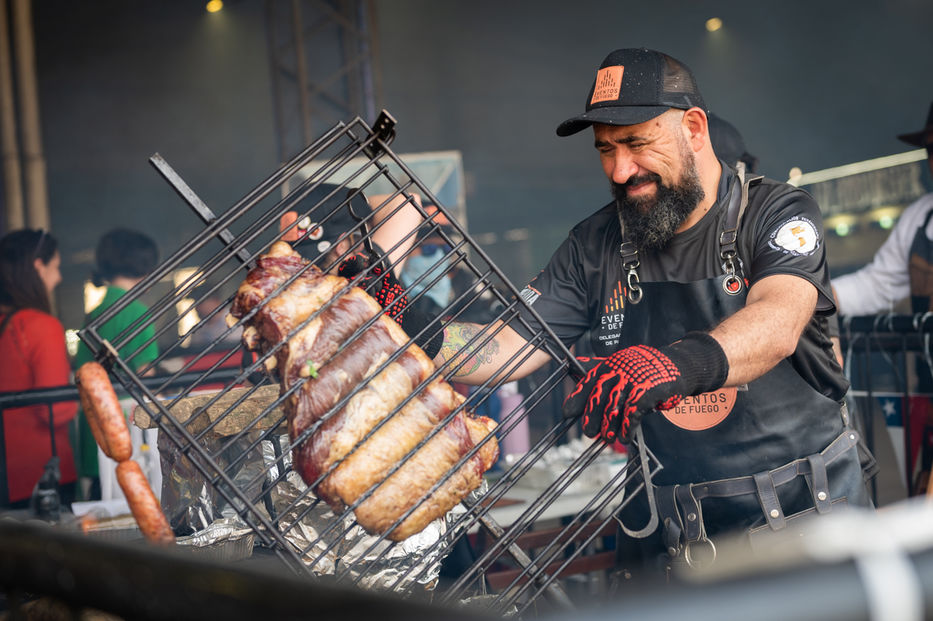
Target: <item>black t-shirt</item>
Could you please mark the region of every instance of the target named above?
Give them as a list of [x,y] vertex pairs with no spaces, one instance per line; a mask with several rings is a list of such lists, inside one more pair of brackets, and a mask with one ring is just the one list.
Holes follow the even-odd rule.
[[[823,240],[821,215],[817,204],[807,192],[786,184],[766,179],[750,187],[749,203],[740,225],[737,245],[743,273],[750,286],[765,277],[776,274],[787,274],[803,277],[818,289],[817,312],[806,328],[791,361],[802,377],[818,391],[835,399],[841,399],[848,386],[833,355],[827,332],[827,316],[835,312]],[[589,331],[591,349],[597,356],[608,356],[616,351],[624,324],[625,280],[620,253],[621,231],[614,202],[607,205],[574,227],[542,272],[528,284],[521,294],[566,346],[571,346]],[[640,251],[638,274],[641,282],[660,281],[688,282],[716,277],[723,273],[719,251],[719,233],[723,229],[729,186],[738,179],[729,167],[723,166],[716,202],[697,224],[675,236],[663,251]],[[527,312],[525,319],[533,326],[537,325]]]

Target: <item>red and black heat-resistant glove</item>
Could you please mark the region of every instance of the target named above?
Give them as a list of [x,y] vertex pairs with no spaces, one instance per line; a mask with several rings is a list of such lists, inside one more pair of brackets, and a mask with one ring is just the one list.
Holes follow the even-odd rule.
[[[395,320],[409,336],[414,337],[414,341],[432,359],[437,355],[443,343],[443,331],[437,322],[437,318],[429,316],[415,304],[410,304],[404,288],[394,275],[391,270],[386,270],[380,265],[376,265],[371,271],[355,284],[365,290],[385,309],[386,314]],[[379,259],[366,253],[357,253],[344,260],[338,268],[338,275],[350,279],[363,271]]]
[[[408,305],[408,301],[404,288],[394,275],[391,270],[385,270],[382,265],[377,265],[370,270],[368,274],[357,282],[355,285],[365,290],[385,309],[386,314],[402,326],[404,313]],[[343,261],[338,268],[337,274],[347,279],[351,279],[365,270],[376,260],[366,253],[356,253]]]
[[675,407],[685,396],[698,394],[719,388],[725,383],[729,367],[727,358],[718,342],[707,333],[691,332],[679,341],[659,349],[644,345],[636,345],[621,350],[606,358],[577,358],[587,371],[563,404],[564,417],[582,416],[583,432],[590,437],[600,436],[606,442],[620,441],[629,442],[643,415],[653,410],[666,410]]

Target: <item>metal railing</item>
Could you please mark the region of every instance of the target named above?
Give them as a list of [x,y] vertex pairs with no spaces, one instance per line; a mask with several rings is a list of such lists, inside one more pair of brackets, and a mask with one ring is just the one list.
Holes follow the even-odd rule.
[[[51,454],[54,458],[58,454],[55,438],[53,405],[62,402],[79,401],[77,388],[73,385],[61,386],[13,392],[0,392],[0,464],[3,468],[0,478],[0,508],[9,505],[9,494],[7,476],[6,444],[4,418],[4,414],[7,410],[36,405],[41,405],[47,407],[49,418],[49,433],[51,445]],[[161,390],[187,387],[197,379],[204,379],[204,372],[192,372],[174,376],[154,376],[145,378],[141,381],[149,387],[157,387]],[[219,368],[208,375],[211,379],[220,382],[228,382],[234,380],[240,373],[239,368]],[[126,397],[130,395],[121,384],[114,382],[114,389],[119,397]]]
[[917,442],[914,426],[920,421],[914,420],[924,412],[915,411],[920,404],[917,400],[933,398],[933,313],[915,314],[891,314],[845,317],[840,320],[840,338],[844,353],[846,374],[852,385],[850,396],[856,403],[856,409],[860,411],[859,420],[864,429],[869,448],[874,450],[873,440],[875,433],[872,414],[881,406],[879,400],[890,399],[891,412],[887,412],[887,418],[896,426],[903,426],[904,478],[909,496],[919,492],[914,477],[917,456],[913,445]]

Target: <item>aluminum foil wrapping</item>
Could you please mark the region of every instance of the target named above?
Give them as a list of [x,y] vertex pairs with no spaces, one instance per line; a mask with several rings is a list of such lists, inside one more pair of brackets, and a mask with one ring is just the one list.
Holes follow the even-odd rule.
[[206,528],[192,535],[181,537],[176,540],[177,545],[189,547],[203,557],[218,561],[234,561],[249,557],[252,552],[255,532],[238,518],[223,518],[216,521]]
[[[451,543],[467,525],[453,526],[456,519],[464,510],[459,504],[443,518],[435,520],[419,533],[397,543],[371,535],[357,525],[351,514],[341,518],[333,513],[328,505],[310,493],[305,494],[307,487],[297,473],[289,471],[285,479],[276,485],[271,496],[281,529],[287,539],[299,550],[306,550],[302,559],[315,574],[334,575],[340,580],[377,590],[392,590],[407,594],[415,587],[431,591],[436,585],[441,562],[449,553]],[[263,451],[270,477],[277,478],[276,457],[272,442],[263,442]],[[288,437],[280,436],[284,465],[290,465],[290,455],[287,450]],[[482,494],[488,488],[485,483],[473,494]],[[287,507],[300,498],[289,512]],[[302,516],[301,521],[295,522],[296,516]]]
[[[191,459],[161,432],[158,441],[163,479],[161,501],[166,516],[176,534],[191,534],[204,530],[219,519],[237,516],[240,512],[226,501],[218,489],[214,488]],[[257,498],[262,490],[263,479],[261,475],[263,467],[262,450],[258,447],[249,449],[258,437],[259,431],[244,436],[225,450],[221,450],[231,439],[208,433],[200,441],[200,445],[226,473],[232,480],[235,487],[243,492],[247,498]]]
[[[298,474],[289,470],[286,476],[275,484],[267,495],[267,503],[253,505],[252,509],[270,517],[278,526],[285,539],[298,551],[309,570],[316,575],[336,576],[338,580],[372,589],[410,593],[419,589],[429,591],[436,586],[441,562],[448,554],[452,542],[468,525],[452,528],[452,524],[464,509],[459,505],[419,533],[401,542],[381,541],[358,526],[351,514],[341,519],[323,502],[310,493]],[[163,477],[162,500],[163,508],[173,528],[179,533],[209,533],[214,524],[225,519],[244,524],[237,516],[246,509],[231,506],[192,462],[191,458],[159,434],[159,440]],[[230,439],[206,433],[200,444],[248,498],[259,498],[264,488],[279,478],[279,464],[288,467],[292,463],[287,434],[278,436],[278,454],[271,440],[263,440],[257,448],[249,449],[258,436],[246,436],[224,451],[219,451]],[[472,494],[478,498],[487,488],[485,483]]]

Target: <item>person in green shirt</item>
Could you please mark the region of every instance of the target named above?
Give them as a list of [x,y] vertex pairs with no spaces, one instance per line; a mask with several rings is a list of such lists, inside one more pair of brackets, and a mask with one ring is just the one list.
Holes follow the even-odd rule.
[[[96,266],[92,276],[95,286],[107,286],[105,295],[101,303],[85,317],[85,326],[106,310],[154,269],[158,262],[158,252],[155,242],[145,234],[130,229],[114,229],[103,235],[98,242],[95,254]],[[77,433],[79,489],[79,495],[86,500],[101,498],[97,446],[82,410],[79,414]],[[139,372],[159,356],[157,345],[153,338],[155,333],[153,326],[149,325],[131,340],[118,347],[119,356]],[[125,338],[120,336],[148,311],[147,307],[138,300],[134,301],[99,328],[99,336],[116,345]],[[74,359],[74,369],[93,359],[92,352],[82,342]]]

